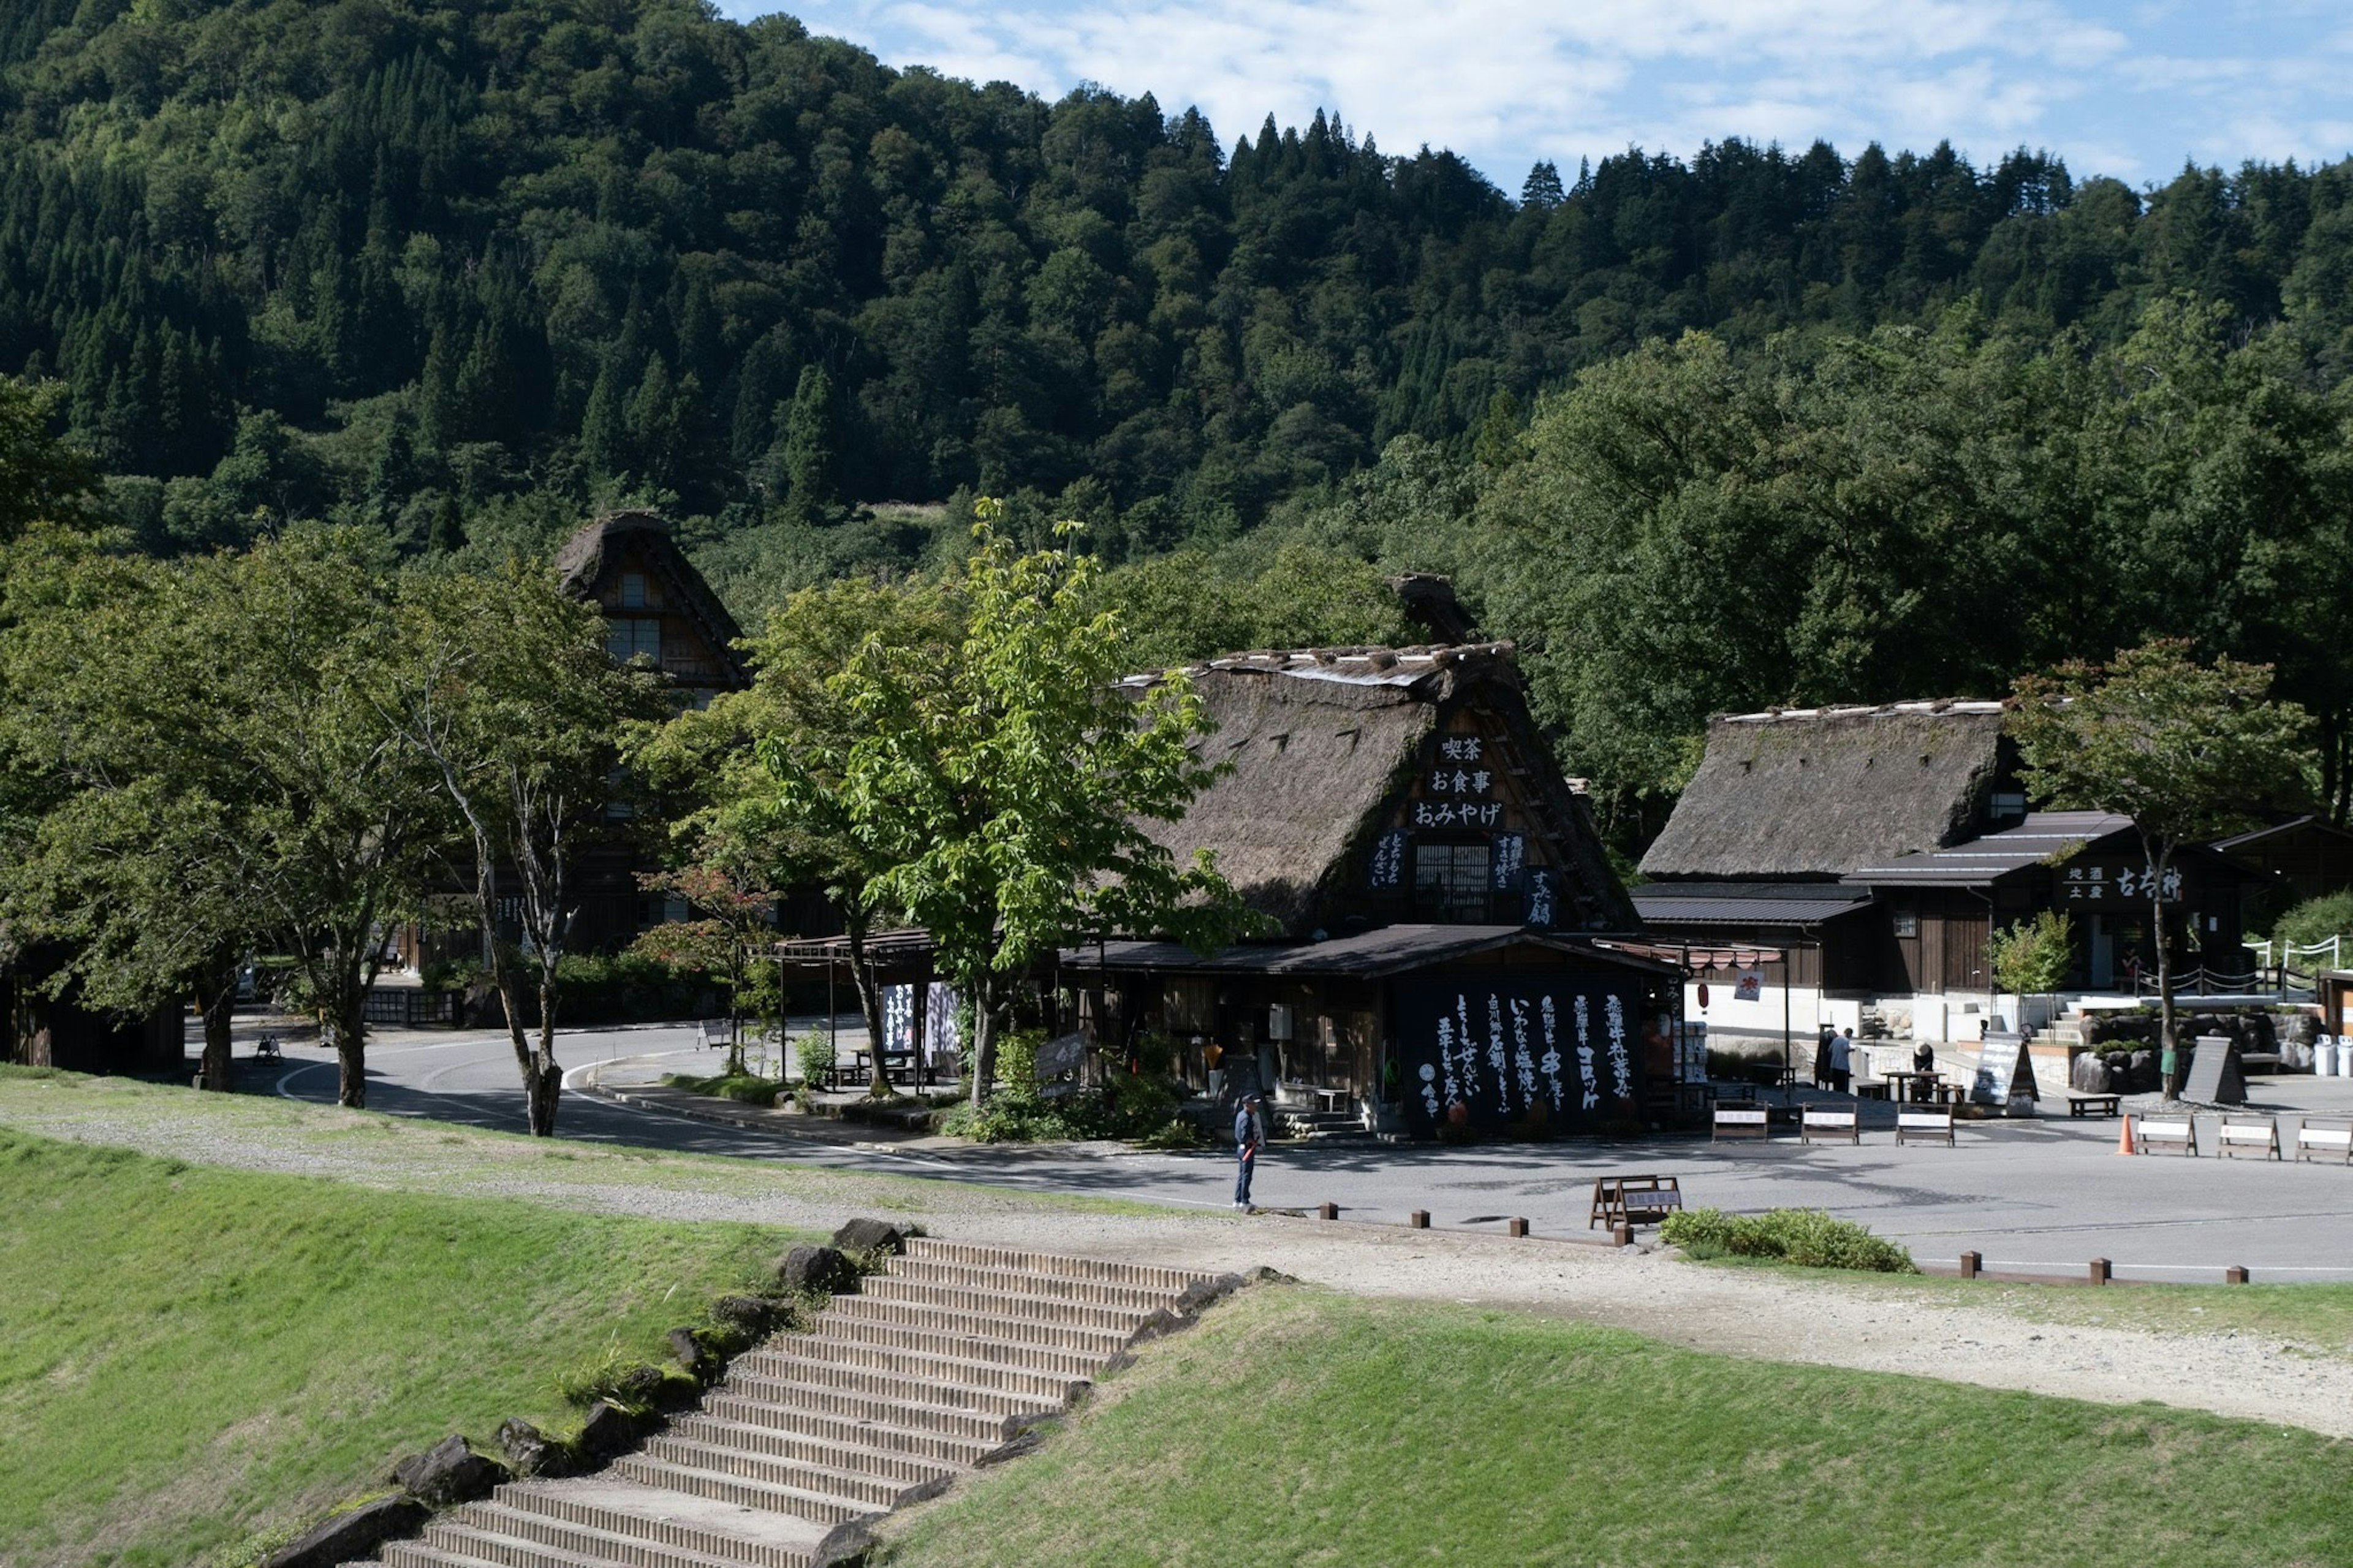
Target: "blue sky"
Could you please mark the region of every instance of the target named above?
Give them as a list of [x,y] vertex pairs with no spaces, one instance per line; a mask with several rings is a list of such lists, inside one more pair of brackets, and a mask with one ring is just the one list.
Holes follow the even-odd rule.
[[815,31],[850,38],[893,65],[925,64],[972,80],[1008,79],[1051,98],[1085,80],[1133,96],[1150,90],[1169,111],[1198,103],[1229,146],[1272,111],[1282,123],[1303,123],[1322,105],[1392,153],[1451,146],[1514,195],[1532,161],[1549,157],[1572,179],[1577,161],[1637,146],[1684,155],[1730,135],[1801,147],[1822,136],[1851,156],[1869,141],[1925,150],[1944,137],[1981,163],[2021,144],[2059,153],[2077,175],[2104,172],[2137,184],[2167,178],[2184,163],[2335,159],[2353,152],[2353,2],[2094,3],[2088,0],[1494,0],[1451,6],[1421,0],[1201,0],[1177,6],[1136,0],[995,0],[982,7],[940,0],[719,0],[737,18],[787,9]]

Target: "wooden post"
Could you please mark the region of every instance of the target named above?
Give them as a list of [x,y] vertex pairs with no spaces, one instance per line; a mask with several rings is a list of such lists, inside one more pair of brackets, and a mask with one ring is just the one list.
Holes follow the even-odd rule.
[[1336,1221],[1338,1215],[1338,1205],[1326,1201],[1319,1208],[1319,1218],[1327,1221]]
[[2095,1258],[2090,1261],[2088,1268],[2088,1283],[2104,1286],[2111,1283],[2112,1272],[2111,1261],[2105,1258]]
[[2226,1268],[2225,1280],[2226,1284],[2236,1284],[2242,1285],[2249,1283],[2249,1270],[2243,1266],[2233,1266]]
[[1514,1217],[1507,1222],[1507,1236],[1514,1237],[1525,1237],[1529,1234],[1528,1222],[1525,1217]]
[[1410,1213],[1409,1223],[1411,1228],[1429,1229],[1430,1217],[1428,1211],[1416,1209]]
[[1972,1250],[1961,1253],[1959,1258],[1959,1277],[1964,1279],[1974,1279],[1978,1278],[1982,1265],[1981,1254]]
[[1630,1246],[1632,1240],[1630,1224],[1621,1220],[1612,1226],[1611,1235],[1614,1245],[1620,1247]]

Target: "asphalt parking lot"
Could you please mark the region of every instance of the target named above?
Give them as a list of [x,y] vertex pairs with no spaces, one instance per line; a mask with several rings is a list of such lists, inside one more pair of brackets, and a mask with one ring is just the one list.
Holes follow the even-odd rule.
[[[1820,1207],[1905,1243],[1924,1263],[1950,1262],[1965,1250],[1979,1251],[1989,1269],[2078,1274],[2094,1256],[2113,1259],[2119,1279],[2212,1280],[2229,1265],[2245,1265],[2258,1280],[2353,1281],[2353,1170],[2340,1165],[2116,1153],[2118,1122],[2059,1115],[1959,1125],[1956,1147],[1894,1145],[1892,1131],[1865,1127],[1862,1144],[1713,1143],[1683,1135],[1613,1143],[1505,1144],[1441,1149],[1356,1142],[1276,1146],[1262,1158],[1253,1194],[1263,1205],[1304,1209],[1335,1202],[1346,1220],[1401,1225],[1411,1209],[1429,1210],[1435,1226],[1491,1227],[1525,1216],[1538,1234],[1586,1233],[1593,1179],[1608,1173],[1674,1174],[1691,1204],[1746,1212],[1777,1206]],[[1232,1166],[1226,1152],[1155,1153],[1091,1145],[1039,1149],[948,1147],[818,1122],[800,1137],[722,1127],[567,1094],[563,1136],[761,1159],[807,1159],[829,1165],[1221,1210],[1229,1205]],[[519,1131],[520,1097],[511,1049],[501,1035],[384,1036],[370,1046],[371,1108]],[[708,1070],[712,1058],[684,1027],[570,1033],[559,1051],[568,1068],[597,1064],[613,1082],[650,1079],[665,1070]],[[2279,1114],[2286,1143],[2300,1115],[2353,1117],[2353,1079],[2252,1078],[2250,1114]],[[335,1079],[330,1057],[291,1045],[269,1085],[295,1099],[332,1100]]]

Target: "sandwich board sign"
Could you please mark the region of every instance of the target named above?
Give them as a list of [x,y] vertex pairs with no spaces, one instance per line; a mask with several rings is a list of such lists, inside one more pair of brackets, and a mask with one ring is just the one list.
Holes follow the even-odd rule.
[[1970,1103],[2008,1106],[2013,1101],[2034,1101],[2037,1090],[2023,1037],[2015,1033],[1989,1033],[1980,1043],[1980,1051],[1969,1095]]

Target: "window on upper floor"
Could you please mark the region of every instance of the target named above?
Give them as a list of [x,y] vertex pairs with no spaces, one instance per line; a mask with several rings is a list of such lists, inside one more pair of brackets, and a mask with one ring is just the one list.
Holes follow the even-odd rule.
[[643,609],[649,605],[648,581],[645,573],[627,572],[621,575],[619,592],[619,606],[626,609]]
[[609,656],[622,663],[642,655],[658,667],[661,661],[660,621],[654,616],[623,616],[607,618],[607,645]]
[[1418,916],[1437,922],[1484,922],[1490,916],[1491,846],[1485,843],[1419,843],[1415,846],[1415,904]]

